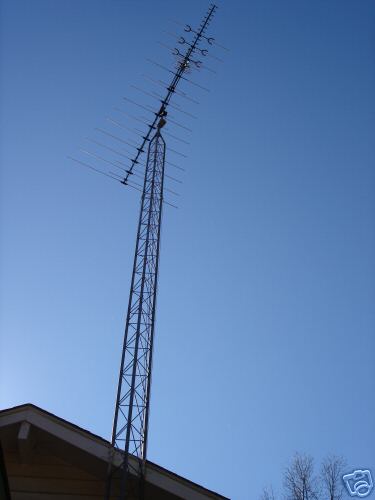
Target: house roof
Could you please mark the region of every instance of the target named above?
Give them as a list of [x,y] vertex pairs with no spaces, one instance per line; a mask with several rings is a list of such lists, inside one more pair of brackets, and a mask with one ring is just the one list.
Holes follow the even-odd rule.
[[[0,438],[4,445],[19,438],[20,426],[25,423],[35,429],[34,438],[43,443],[47,443],[64,456],[75,457],[76,464],[88,467],[100,476],[106,470],[110,455],[111,444],[101,437],[31,403],[27,403],[0,411]],[[209,498],[224,499],[226,498],[147,460],[146,469],[146,478],[147,482],[174,495],[191,500],[201,500]],[[116,451],[113,460],[115,465],[122,465],[122,451]],[[134,460],[134,466],[136,460],[130,457],[130,461]]]

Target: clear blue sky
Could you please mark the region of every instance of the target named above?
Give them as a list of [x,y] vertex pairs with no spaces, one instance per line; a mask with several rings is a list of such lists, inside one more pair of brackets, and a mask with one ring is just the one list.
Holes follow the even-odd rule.
[[[195,80],[210,87],[210,94],[191,88],[200,105],[184,108],[198,114],[199,120],[180,119],[194,130],[184,167],[179,210],[166,209],[164,218],[150,425],[149,459],[169,469],[237,500],[254,499],[267,482],[279,486],[282,470],[296,450],[312,454],[318,462],[326,453],[344,454],[350,467],[375,469],[374,392],[375,207],[374,138],[375,121],[374,4],[373,0],[223,0],[211,30],[231,52],[214,52],[225,59],[216,76],[194,75]],[[163,30],[180,30],[170,19],[197,24],[206,9],[206,2],[99,0],[2,0],[1,11],[1,341],[0,352],[1,408],[30,401],[102,436],[110,437],[140,194],[69,162],[67,155],[78,156],[87,136],[95,137],[95,127],[111,128],[106,119],[117,105],[139,116],[146,114],[122,101],[124,95],[147,104],[153,102],[128,86],[142,82],[142,73],[161,78],[166,74],[146,61],[147,57],[171,63],[157,41],[170,42]]]

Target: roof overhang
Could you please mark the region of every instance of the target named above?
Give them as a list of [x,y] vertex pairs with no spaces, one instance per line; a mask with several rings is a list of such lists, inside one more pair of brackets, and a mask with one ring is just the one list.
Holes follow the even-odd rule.
[[[0,411],[0,438],[4,447],[16,447],[22,457],[26,460],[36,442],[42,446],[49,448],[62,457],[67,457],[75,465],[104,479],[110,458],[111,448],[110,443],[102,438],[32,404],[27,404]],[[154,486],[179,497],[194,500],[203,500],[209,498],[225,498],[161,467],[148,461],[146,465],[146,481]],[[122,452],[114,451],[113,463],[119,467],[122,462]],[[129,456],[130,464],[136,469],[137,463],[135,457]]]

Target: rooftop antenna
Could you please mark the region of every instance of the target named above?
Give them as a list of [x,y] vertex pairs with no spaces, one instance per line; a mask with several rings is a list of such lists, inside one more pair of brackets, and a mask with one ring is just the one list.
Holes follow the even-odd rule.
[[[144,499],[150,401],[151,379],[160,247],[160,236],[163,204],[176,206],[164,199],[164,191],[177,194],[163,186],[165,177],[176,180],[165,173],[165,167],[169,165],[185,170],[166,160],[166,141],[163,136],[162,130],[169,122],[189,131],[190,129],[168,117],[168,108],[173,95],[189,97],[186,93],[176,89],[181,80],[189,82],[195,87],[207,90],[186,76],[194,68],[200,70],[210,48],[219,45],[206,31],[217,9],[217,5],[211,4],[197,29],[185,24],[183,36],[177,36],[177,45],[172,52],[177,59],[175,67],[172,71],[157,63],[153,63],[172,74],[171,82],[165,85],[160,79],[156,82],[167,90],[164,98],[154,92],[153,97],[160,97],[160,105],[155,113],[150,106],[141,105],[127,98],[125,100],[153,114],[155,118],[147,124],[149,130],[141,136],[141,143],[139,147],[101,129],[96,130],[117,141],[114,148],[107,146],[101,142],[89,139],[93,143],[120,157],[115,159],[107,160],[99,153],[81,150],[92,158],[103,161],[121,170],[122,174],[111,171],[105,172],[82,161],[71,158],[78,163],[132,188],[142,193],[130,290],[119,375],[106,486],[105,499],[116,498],[123,500],[129,497],[131,488],[139,488],[136,498]],[[114,495],[114,477],[120,478],[120,491]],[[143,184],[132,180],[140,176],[138,168],[142,168]],[[140,156],[147,151],[147,159],[142,161]],[[128,152],[129,146],[134,149],[133,153]],[[128,146],[126,151],[119,142]],[[180,109],[175,105],[171,105],[171,109]],[[120,125],[117,121],[109,120],[116,125]],[[166,131],[168,137],[176,137]],[[171,152],[178,153],[171,148],[167,148]]]

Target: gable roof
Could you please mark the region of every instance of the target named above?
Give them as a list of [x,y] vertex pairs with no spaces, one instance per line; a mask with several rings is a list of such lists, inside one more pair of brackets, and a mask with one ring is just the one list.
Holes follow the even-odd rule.
[[[0,439],[17,439],[17,434],[15,430],[12,434],[9,429],[13,428],[18,430],[23,422],[30,424],[36,431],[37,439],[42,442],[47,442],[62,454],[70,457],[75,456],[77,465],[89,465],[90,469],[100,475],[106,470],[110,455],[111,446],[110,442],[95,434],[31,403],[27,403],[0,411]],[[174,495],[193,500],[201,500],[209,498],[226,499],[226,498],[174,473],[154,463],[147,461],[146,466],[146,478],[147,482]],[[114,464],[119,466],[122,462],[122,451],[116,451],[113,458]],[[135,459],[130,455],[130,463],[133,459],[136,466]]]

